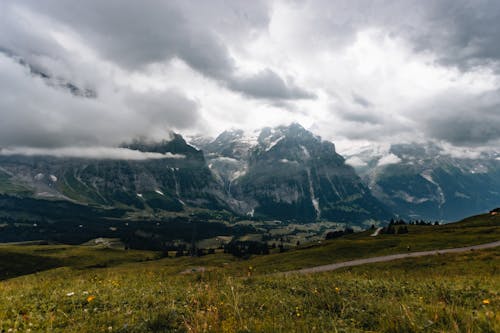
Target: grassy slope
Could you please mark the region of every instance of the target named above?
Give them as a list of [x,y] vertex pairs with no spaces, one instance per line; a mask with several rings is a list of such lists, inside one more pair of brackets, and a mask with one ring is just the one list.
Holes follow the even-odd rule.
[[[36,258],[56,260],[65,266],[0,282],[0,330],[64,331],[87,332],[117,331],[122,332],[309,332],[313,331],[342,332],[383,331],[389,332],[500,332],[500,249],[401,260],[392,262],[367,265],[328,273],[300,276],[276,276],[259,274],[276,269],[281,270],[359,257],[405,251],[410,239],[414,251],[433,247],[451,247],[485,242],[499,239],[499,221],[484,215],[458,224],[439,227],[411,227],[409,235],[388,235],[373,239],[366,234],[354,235],[315,247],[243,261],[221,254],[194,259],[188,257],[137,262],[153,258],[156,254],[146,252],[109,250],[86,247],[37,246],[0,247],[0,253],[22,253]],[[194,266],[206,266],[207,272],[181,275],[177,273]],[[100,262],[111,267],[94,269]],[[255,268],[249,278],[248,273],[250,264]],[[1,262],[0,268],[7,264],[9,260]]]
[[409,233],[400,235],[380,235],[376,237],[370,237],[371,231],[351,235],[337,239],[323,242],[320,246],[311,246],[291,251],[284,254],[274,254],[267,256],[254,257],[251,261],[253,265],[267,272],[280,271],[285,271],[349,260],[390,254],[407,252],[408,245],[411,251],[418,251],[459,247],[484,243],[500,240],[500,216],[491,216],[486,214],[472,217],[456,223],[437,226],[408,226]]
[[238,279],[223,270],[216,270],[202,274],[178,275],[172,265],[144,263],[101,269],[75,270],[61,268],[5,281],[0,284],[2,296],[0,300],[0,327],[6,330],[16,328],[20,331],[30,328],[34,331],[100,332],[107,331],[130,332],[223,332],[352,332],[371,331],[394,332],[497,332],[500,328],[500,281],[498,277],[500,262],[500,250],[490,250],[472,253],[447,255],[359,267],[344,271],[311,275],[279,277],[262,275]]
[[0,245],[0,280],[37,272],[59,267],[68,267],[76,269],[83,269],[97,267],[102,267],[115,266],[120,264],[158,259],[158,253],[147,251],[139,251],[133,250],[127,251],[85,246],[53,245]]

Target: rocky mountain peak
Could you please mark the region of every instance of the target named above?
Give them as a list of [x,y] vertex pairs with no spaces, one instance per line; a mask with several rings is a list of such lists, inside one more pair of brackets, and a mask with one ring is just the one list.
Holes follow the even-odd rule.
[[162,153],[182,154],[188,158],[203,159],[203,153],[199,150],[192,146],[188,144],[182,135],[175,133],[171,133],[171,136],[168,140],[164,140],[156,142],[148,141],[144,139],[137,139],[127,144],[123,144],[122,147],[143,152],[147,152]]

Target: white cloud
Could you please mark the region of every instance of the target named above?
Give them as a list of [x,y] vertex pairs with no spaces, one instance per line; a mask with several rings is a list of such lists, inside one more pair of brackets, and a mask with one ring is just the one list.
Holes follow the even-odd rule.
[[19,155],[26,156],[49,156],[61,158],[65,157],[72,158],[100,159],[119,160],[137,160],[160,159],[182,159],[186,157],[181,154],[145,152],[123,148],[97,147],[75,147],[53,148],[49,149],[45,148],[15,147],[17,148],[4,149],[0,149],[0,156],[7,156]]
[[362,167],[367,166],[367,163],[361,159],[361,158],[357,156],[353,156],[353,157],[348,158],[345,162],[350,165],[354,167]]

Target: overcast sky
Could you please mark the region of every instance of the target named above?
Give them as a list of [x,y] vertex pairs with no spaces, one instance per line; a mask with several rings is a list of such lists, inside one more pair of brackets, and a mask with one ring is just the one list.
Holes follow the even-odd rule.
[[500,137],[500,2],[474,0],[396,1],[299,1],[239,1],[31,0],[0,0],[0,146],[44,148],[75,146],[93,147],[113,145],[142,136],[157,139],[168,137],[168,131],[213,136],[228,128],[252,129],[296,122],[343,147],[368,143],[437,140],[452,146],[475,147],[498,147]]

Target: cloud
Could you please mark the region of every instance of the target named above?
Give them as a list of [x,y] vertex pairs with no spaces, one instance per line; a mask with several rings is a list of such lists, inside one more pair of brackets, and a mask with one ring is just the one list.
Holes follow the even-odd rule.
[[[115,0],[107,1],[90,0],[77,4],[50,0],[42,1],[28,1],[20,5],[13,2],[10,8],[5,5],[7,10],[26,12],[26,16],[30,16],[35,11],[37,15],[43,15],[45,20],[53,20],[61,25],[65,34],[70,34],[79,39],[102,57],[130,71],[139,71],[151,64],[165,62],[178,58],[200,73],[219,82],[224,86],[254,98],[273,99],[295,99],[312,98],[313,94],[286,81],[271,69],[264,66],[261,71],[252,76],[242,76],[237,73],[237,63],[230,53],[223,38],[220,34],[207,27],[220,25],[214,19],[207,21],[208,17],[194,14],[206,9],[207,5],[196,2],[158,1],[147,1],[140,4],[131,0],[119,1]],[[258,17],[250,22],[267,22],[267,13],[265,4],[258,2],[242,6],[227,5],[223,2],[214,4],[220,11],[217,16],[223,15],[232,18],[236,16],[241,19],[242,15],[235,10],[242,10],[244,15],[249,13]],[[237,21],[230,24],[227,28],[239,30]],[[14,47],[15,43],[7,38],[7,45]],[[261,89],[261,84],[270,86],[269,90]],[[26,40],[39,39],[38,36],[29,36]],[[241,33],[237,37],[241,37],[245,34]]]
[[367,163],[361,159],[361,158],[357,156],[355,156],[348,158],[345,162],[345,163],[354,167],[362,167],[367,166]]
[[422,20],[426,24],[407,33],[415,44],[417,49],[428,50],[437,54],[439,61],[443,64],[457,66],[463,70],[484,66],[492,66],[496,70],[500,70],[500,46],[498,42],[500,37],[500,2],[485,0],[486,1],[446,0],[424,4],[415,0],[414,7],[419,7],[424,14]]
[[465,147],[458,147],[448,144],[444,143],[440,145],[441,150],[440,154],[443,155],[447,155],[453,157],[451,158],[466,159],[477,159],[482,157],[483,153],[481,150],[476,149],[472,149]]
[[122,160],[137,160],[160,159],[182,159],[186,157],[181,154],[144,152],[123,148],[97,147],[69,147],[49,149],[45,148],[16,147],[11,149],[0,149],[0,156],[12,156],[16,155],[31,156],[49,156],[61,158],[74,158],[97,159]]
[[[499,146],[498,94],[500,90],[500,4],[493,1],[444,0],[436,2],[413,0],[354,0],[190,1],[152,1],[112,0],[106,1],[0,0],[0,108],[0,141],[2,146],[62,147],[115,145],[137,137],[162,138],[171,130],[215,135],[229,127],[251,129],[299,121],[329,140],[354,142],[392,143],[431,140],[444,141],[456,146]],[[75,93],[71,87],[96,94]],[[34,72],[47,74],[43,79]]]
[[423,132],[428,134],[428,136],[439,140],[443,140],[452,144],[461,146],[466,145],[483,145],[500,141],[500,90],[493,90],[482,93],[474,94],[458,91],[449,91],[433,98],[429,103],[422,103],[415,112],[414,117],[418,120]]
[[140,93],[127,90],[114,92],[109,94],[104,92],[97,98],[85,98],[71,94],[67,89],[50,85],[41,77],[33,76],[29,68],[0,53],[0,115],[0,142],[3,147],[16,146],[51,147],[93,145],[115,145],[138,136],[162,138],[173,128],[181,129],[192,125],[198,118],[198,105],[178,92],[169,90],[152,93]]
[[313,46],[320,44],[327,48],[339,48],[348,45],[357,33],[368,28],[378,28],[388,32],[391,36],[404,38],[412,44],[415,52],[430,52],[436,55],[437,62],[449,66],[456,66],[464,71],[483,66],[500,69],[500,47],[498,42],[500,35],[500,2],[492,0],[480,0],[476,1],[458,0],[425,1],[415,0],[401,0],[395,1],[379,0],[368,2],[361,0],[313,0],[296,2],[294,10],[302,13],[304,28],[298,29],[299,37],[306,38],[314,36],[305,42],[308,46],[314,42]]
[[242,92],[247,95],[261,98],[274,99],[280,99],[284,100],[291,99],[310,99],[315,97],[313,93],[307,91],[291,83],[287,83],[278,75],[270,69],[265,69],[252,76],[246,77],[240,77],[236,76],[231,78],[229,81],[229,86],[234,89]]
[[365,108],[368,108],[373,107],[373,104],[365,98],[357,94],[352,93],[353,102]]

